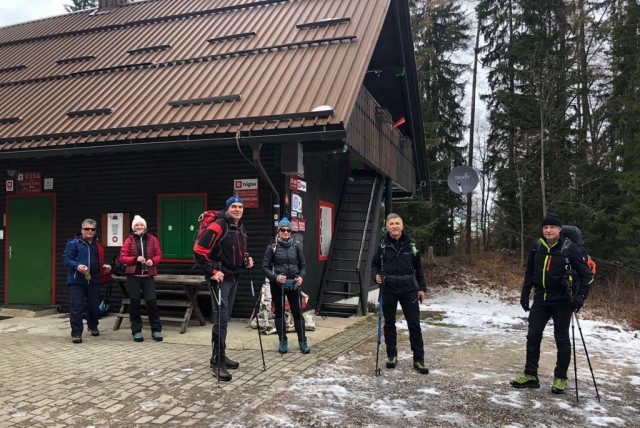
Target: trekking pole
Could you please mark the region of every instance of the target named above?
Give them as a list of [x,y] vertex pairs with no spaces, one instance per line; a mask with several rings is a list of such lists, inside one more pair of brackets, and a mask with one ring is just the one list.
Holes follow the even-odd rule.
[[[214,298],[217,302],[218,309],[217,313],[218,331],[218,347],[216,356],[219,361],[217,365],[224,364],[224,360],[220,362],[221,346],[221,291],[220,282],[213,280],[209,281],[211,291],[212,301],[212,305],[215,305]],[[218,387],[220,387],[219,371],[220,371],[218,366],[216,374]],[[213,285],[215,281],[218,285],[218,290],[216,295],[215,286]],[[215,323],[215,315],[213,320]],[[216,365],[215,362],[215,357],[214,360],[214,365]]]
[[302,293],[299,287],[295,286],[297,287],[298,299],[299,306],[298,306],[300,314],[300,319],[303,336],[303,337],[306,343],[306,326],[302,309],[301,296]]
[[375,376],[381,376],[381,370],[379,367],[379,353],[381,345],[382,331],[382,305],[383,301],[382,292],[382,287],[380,287],[379,294],[379,302],[378,315],[377,338],[376,362],[375,372]]
[[266,366],[264,354],[263,346],[261,338],[261,334],[259,320],[259,310],[258,306],[260,303],[260,299],[257,299],[254,289],[254,285],[252,277],[252,269],[249,269],[249,274],[250,284],[253,300],[254,298],[254,313],[256,313],[256,318],[257,328],[259,339],[260,348],[263,365],[263,371],[266,371]]
[[576,358],[575,335],[575,332],[574,319],[573,315],[576,313],[572,312],[571,322],[572,336],[572,343],[573,357],[574,369],[575,391],[576,400],[578,403],[579,399],[578,388],[577,363]]
[[286,322],[285,321],[286,317],[285,306],[285,289],[284,284],[283,282],[281,291],[282,293],[282,300],[281,298],[282,304],[282,322],[281,320],[282,326],[282,336],[281,340],[283,340],[286,335],[286,329],[285,331],[286,326]]
[[585,353],[588,363],[594,385],[594,386],[596,393],[596,397],[600,403],[600,398],[594,373],[592,367],[589,356],[588,352],[584,338],[577,314],[577,313],[574,312],[573,314],[575,318],[575,321],[578,327]]

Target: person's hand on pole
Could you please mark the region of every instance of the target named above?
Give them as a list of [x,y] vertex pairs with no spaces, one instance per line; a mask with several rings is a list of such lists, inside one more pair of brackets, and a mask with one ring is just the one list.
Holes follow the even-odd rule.
[[220,283],[221,282],[224,280],[224,273],[221,271],[219,270],[214,273],[214,274],[211,278],[212,280]]

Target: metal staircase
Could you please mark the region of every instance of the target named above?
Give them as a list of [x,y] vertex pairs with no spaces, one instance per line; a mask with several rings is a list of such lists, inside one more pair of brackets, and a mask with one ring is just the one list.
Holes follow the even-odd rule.
[[318,315],[345,317],[367,313],[367,297],[369,290],[371,263],[373,254],[370,250],[372,246],[371,239],[377,240],[383,190],[383,179],[373,172],[352,172],[345,184],[337,214],[336,226],[329,253],[329,258],[325,264],[317,302]]

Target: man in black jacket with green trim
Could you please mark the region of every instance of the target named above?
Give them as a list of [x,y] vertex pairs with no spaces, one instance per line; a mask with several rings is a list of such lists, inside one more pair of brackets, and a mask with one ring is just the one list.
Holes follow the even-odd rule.
[[426,285],[422,268],[420,254],[414,240],[403,233],[403,221],[399,215],[392,213],[387,216],[386,223],[387,232],[383,237],[373,258],[372,265],[372,275],[375,282],[381,285],[382,301],[382,308],[384,316],[384,336],[388,360],[386,364],[386,368],[395,368],[398,362],[397,353],[396,313],[399,302],[408,325],[411,348],[413,355],[414,367],[420,374],[428,374],[429,370],[424,363],[424,348],[420,320],[419,302],[422,303],[425,297]]
[[[554,336],[557,348],[557,360],[554,372],[554,380],[551,389],[553,393],[560,394],[565,392],[567,381],[567,373],[571,357],[571,344],[569,334],[569,329],[572,312],[581,308],[587,296],[593,279],[593,275],[577,246],[568,244],[561,236],[561,218],[556,214],[550,211],[542,221],[543,238],[536,242],[529,255],[520,304],[525,311],[529,311],[526,359],[524,374],[510,382],[511,386],[518,388],[539,388],[538,365],[543,332],[549,320],[553,318],[554,328]],[[533,305],[529,309],[529,296],[532,288],[535,288]],[[568,275],[572,276],[572,281],[568,281]]]

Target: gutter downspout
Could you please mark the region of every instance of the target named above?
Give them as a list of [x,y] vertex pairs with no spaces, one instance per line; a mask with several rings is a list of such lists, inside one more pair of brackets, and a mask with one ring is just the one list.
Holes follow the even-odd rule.
[[280,218],[280,196],[274,184],[271,180],[261,162],[260,155],[260,151],[263,143],[255,142],[251,142],[250,146],[252,150],[253,156],[254,165],[261,174],[263,179],[269,184],[272,193],[275,198],[275,203],[273,203],[273,217],[274,221],[273,230],[275,236],[277,226],[275,225]]

